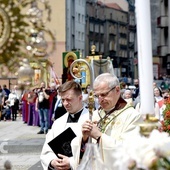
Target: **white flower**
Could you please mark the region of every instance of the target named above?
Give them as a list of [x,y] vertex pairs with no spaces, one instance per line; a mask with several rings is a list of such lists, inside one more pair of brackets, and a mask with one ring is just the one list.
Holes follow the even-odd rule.
[[164,132],[160,132],[156,130],[154,130],[150,135],[149,139],[153,146],[156,153],[160,156],[166,157],[170,156],[170,138],[168,133]]
[[115,160],[114,166],[116,170],[126,170],[131,163],[136,163],[136,166],[139,168],[147,169],[152,166],[153,163],[158,160],[160,156],[168,158],[170,158],[170,138],[168,134],[169,133],[161,132],[157,131],[159,130],[153,130],[149,137],[148,138],[138,135],[129,137],[123,144],[119,146],[113,154],[113,157],[114,155],[116,162]]

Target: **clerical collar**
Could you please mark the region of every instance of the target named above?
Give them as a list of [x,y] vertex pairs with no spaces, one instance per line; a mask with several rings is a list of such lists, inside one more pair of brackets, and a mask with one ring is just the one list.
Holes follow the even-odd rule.
[[83,110],[83,108],[80,109],[82,110],[80,110],[76,113],[75,114],[71,114],[69,113],[67,121],[67,123],[73,123],[78,122],[80,116]]
[[105,111],[106,114],[109,115],[116,110],[119,110],[124,108],[127,103],[122,97],[120,97],[117,102],[115,106],[116,107],[114,107],[110,110],[109,111]]
[[114,107],[104,112],[107,114],[108,113],[116,107],[114,105]]

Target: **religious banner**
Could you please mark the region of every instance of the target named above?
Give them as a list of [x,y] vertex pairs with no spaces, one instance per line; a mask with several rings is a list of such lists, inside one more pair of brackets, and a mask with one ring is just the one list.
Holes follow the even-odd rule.
[[73,62],[74,60],[79,59],[80,53],[79,51],[72,51],[68,52],[63,52],[62,56],[63,58],[63,70],[62,79],[62,83],[66,82],[67,81],[72,80],[73,78],[70,73],[70,66]]

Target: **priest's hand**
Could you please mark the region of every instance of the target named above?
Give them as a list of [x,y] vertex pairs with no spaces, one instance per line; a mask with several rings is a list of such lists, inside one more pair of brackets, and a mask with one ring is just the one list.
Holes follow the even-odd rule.
[[97,127],[97,122],[93,122],[89,120],[87,120],[87,121],[83,123],[82,128],[83,140],[84,142],[88,140],[89,137],[91,137],[95,139],[99,139],[97,138],[99,137],[103,134],[99,131],[101,130]]
[[82,126],[83,142],[86,142],[88,139],[90,135],[90,133],[93,127],[93,123],[89,120],[88,120],[84,122]]
[[54,159],[51,161],[51,165],[54,169],[59,170],[69,170],[70,168],[70,166],[69,157],[65,156],[61,154],[58,154],[59,158]]
[[97,121],[93,122],[93,127],[90,133],[90,137],[91,137],[97,140],[100,136],[101,138],[102,133],[98,127],[97,126],[97,122],[95,122]]

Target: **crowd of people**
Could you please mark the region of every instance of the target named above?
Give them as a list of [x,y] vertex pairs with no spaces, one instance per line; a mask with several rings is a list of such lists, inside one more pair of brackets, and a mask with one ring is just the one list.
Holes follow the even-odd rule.
[[18,117],[22,116],[22,118],[23,122],[29,125],[38,126],[40,126],[40,130],[37,134],[42,134],[47,133],[53,122],[53,121],[61,116],[65,113],[65,109],[62,104],[59,95],[57,91],[57,86],[55,83],[51,83],[49,88],[46,84],[45,82],[41,82],[40,86],[41,87],[32,89],[21,91],[17,85],[14,85],[12,89],[11,90],[7,89],[6,84],[5,86],[4,84],[2,89],[0,85],[0,110],[1,108],[0,120],[9,121],[16,121]]
[[[56,118],[57,119],[64,114],[66,110],[63,105],[61,98],[58,92],[58,85],[52,82],[48,88],[45,82],[41,82],[40,87],[31,90],[27,90],[23,92],[19,90],[17,85],[14,86],[13,89],[9,90],[6,85],[0,86],[0,100],[1,120],[10,120],[15,121],[18,115],[22,115],[23,122],[29,125],[40,126],[41,128],[38,134],[46,134]],[[139,79],[134,79],[133,84],[135,88],[132,89],[130,84],[122,81],[120,83],[121,95],[124,100],[129,103],[138,111],[140,111],[140,98]],[[153,87],[155,104],[155,115],[159,120],[163,120],[162,111],[163,102],[165,98],[169,97],[169,89],[162,90],[157,84],[158,83],[154,82]],[[90,89],[90,85],[86,85],[88,86],[82,90],[82,94],[83,98],[82,99],[84,107],[88,108],[88,97]],[[95,103],[94,108],[97,109],[100,107],[98,100],[95,96]]]
[[16,121],[18,113],[19,115],[20,113],[20,102],[19,102],[21,98],[21,91],[19,90],[17,85],[14,86],[12,90],[9,90],[6,85],[2,85],[4,86],[0,86],[0,120],[5,120],[3,121],[9,120]]
[[[108,170],[113,169],[113,161],[114,159],[112,154],[116,146],[126,141],[127,137],[131,135],[135,135],[138,133],[138,129],[136,125],[143,121],[142,113],[140,113],[140,94],[139,79],[134,79],[134,89],[129,88],[128,84],[124,82],[120,82],[116,76],[109,73],[103,73],[96,77],[92,88],[89,84],[85,89],[82,89],[80,84],[74,80],[68,81],[58,86],[54,83],[50,84],[50,88],[46,86],[45,82],[41,83],[40,87],[35,89],[26,91],[18,96],[16,93],[16,89],[14,89],[8,94],[8,98],[0,100],[1,104],[4,103],[10,107],[12,121],[15,121],[17,117],[15,111],[19,110],[19,106],[13,113],[13,107],[11,99],[17,98],[22,104],[21,110],[23,121],[29,125],[36,125],[40,127],[38,134],[46,134],[46,138],[42,150],[40,157],[42,165],[44,170],[50,169],[67,170],[71,169],[76,170],[79,166],[86,150],[86,146],[90,142],[97,144],[102,159]],[[169,91],[163,91],[154,81],[153,88],[155,103],[155,117],[162,121],[163,117],[162,114],[163,100],[169,96]],[[94,107],[92,116],[88,109],[88,102],[90,90],[93,90],[94,98]],[[56,145],[53,147],[50,143],[54,141],[59,144],[60,148]],[[6,96],[5,90],[1,90],[2,95]],[[68,129],[71,130],[68,134]],[[71,138],[71,133],[74,136]],[[61,142],[57,140],[63,140]]]
[[[170,95],[169,89],[163,89],[155,82],[153,82],[153,89],[154,107],[154,115],[158,120],[162,121],[163,119],[163,113],[164,99],[168,98]],[[124,88],[122,88],[122,97],[129,103],[139,112],[140,112],[140,94],[139,83],[139,79],[134,79],[134,84],[135,88],[133,89],[129,88],[129,86],[125,84]],[[120,82],[123,83],[124,85],[124,82]]]
[[23,121],[29,125],[40,126],[40,131],[37,133],[40,134],[46,134],[55,120],[61,116],[66,112],[61,101],[60,95],[58,93],[58,87],[55,83],[51,83],[49,87],[47,85],[45,82],[41,82],[40,86],[39,88],[35,88],[31,90],[28,90],[24,92],[21,101],[22,99],[22,113]]

